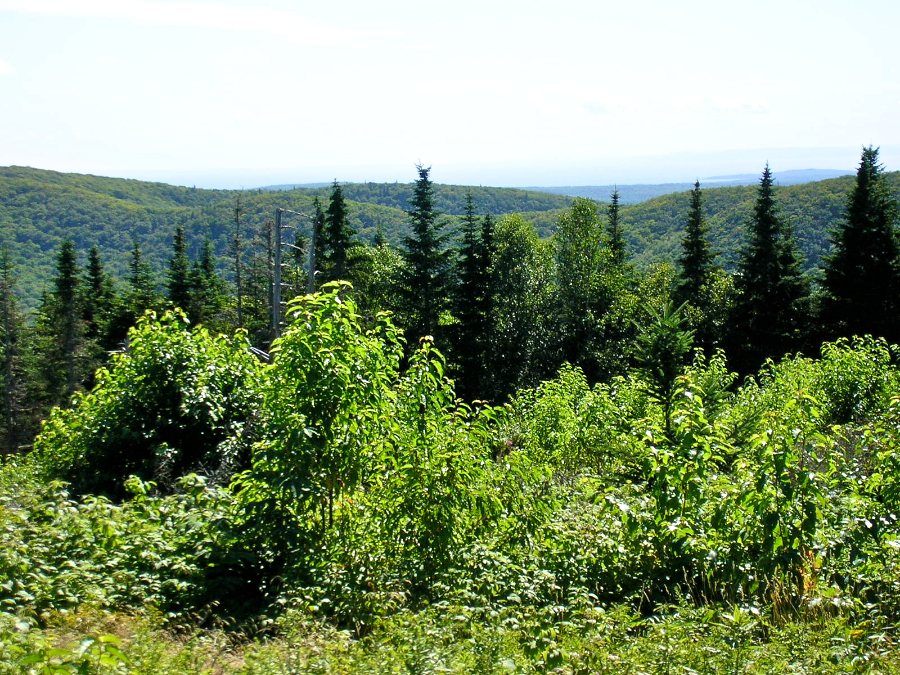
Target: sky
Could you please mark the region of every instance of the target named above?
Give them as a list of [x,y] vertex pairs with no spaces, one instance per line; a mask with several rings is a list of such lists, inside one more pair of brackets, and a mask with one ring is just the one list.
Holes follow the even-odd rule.
[[900,170],[900,62],[893,47],[900,24],[900,4],[894,0],[787,0],[750,3],[666,0],[519,2],[398,0],[322,2],[275,0],[0,0],[0,164],[226,188],[329,181],[413,181],[417,162],[431,166],[435,182],[481,185],[574,185],[689,181],[712,175],[760,172],[767,160],[774,169],[854,169],[863,145],[878,145],[886,168]]

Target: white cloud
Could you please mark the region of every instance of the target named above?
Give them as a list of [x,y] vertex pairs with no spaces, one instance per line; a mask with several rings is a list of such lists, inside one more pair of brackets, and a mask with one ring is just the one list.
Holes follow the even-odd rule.
[[14,67],[9,63],[0,59],[0,74],[7,74],[15,72]]
[[246,31],[264,32],[282,36],[296,42],[313,46],[351,46],[371,37],[387,37],[393,34],[381,31],[345,29],[333,27],[292,12],[262,7],[238,6],[209,1],[191,2],[182,1],[162,2],[150,0],[48,0],[0,0],[0,9],[52,16],[125,20],[146,25],[207,28]]

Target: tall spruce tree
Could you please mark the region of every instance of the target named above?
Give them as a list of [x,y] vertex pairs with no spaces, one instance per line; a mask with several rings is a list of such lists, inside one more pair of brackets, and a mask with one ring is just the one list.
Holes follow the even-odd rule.
[[129,269],[124,290],[119,296],[109,325],[107,340],[115,346],[119,346],[125,341],[128,331],[146,311],[159,309],[162,304],[162,298],[157,287],[157,283],[150,265],[144,259],[139,243],[135,240],[132,248]]
[[209,237],[205,237],[201,246],[199,259],[195,263],[191,272],[190,281],[191,300],[190,313],[192,320],[198,323],[203,323],[215,329],[224,328],[218,320],[227,302],[227,287],[224,281],[218,274],[215,267],[215,259],[212,243]]
[[715,257],[708,238],[708,227],[703,215],[702,196],[699,179],[694,185],[690,198],[690,205],[682,245],[682,253],[679,259],[679,271],[676,294],[676,300],[679,305],[686,302],[698,308],[702,303],[701,291],[708,282],[715,267],[714,263]]
[[679,259],[679,267],[673,296],[677,305],[688,305],[685,312],[688,322],[693,326],[698,346],[709,352],[717,345],[718,332],[714,326],[715,304],[713,289],[713,279],[718,270],[715,261],[716,254],[712,251],[708,236],[708,227],[703,215],[702,195],[698,179],[695,183],[690,196],[690,205],[686,220],[685,232],[681,243],[682,253]]
[[[173,254],[169,262],[166,284],[168,300],[176,307],[180,308],[190,315],[193,303],[191,266],[188,256],[183,226],[178,225],[173,240],[172,248]],[[191,317],[193,321],[196,317]]]
[[236,318],[237,328],[244,328],[244,321],[243,302],[244,298],[243,275],[243,262],[242,257],[244,248],[243,229],[242,219],[244,210],[242,200],[242,194],[239,193],[236,200],[235,209],[235,228],[231,244],[231,251],[234,257],[235,297]]
[[272,291],[274,260],[274,223],[271,219],[263,222],[252,230],[252,235],[247,250],[244,284],[244,313],[245,327],[248,331],[251,342],[255,345],[263,347],[268,346],[270,339]]
[[793,236],[792,228],[780,216],[774,194],[774,179],[767,163],[761,178],[753,214],[747,225],[748,242],[738,263],[739,273],[736,284],[739,295],[732,323],[733,331],[732,341],[736,366],[743,372],[748,373],[758,368],[766,358],[778,358],[800,346],[806,326],[805,302],[807,298],[807,287],[801,274],[799,254]]
[[483,357],[486,363],[490,362],[490,354],[493,334],[494,316],[496,308],[497,294],[492,275],[496,254],[495,222],[491,213],[486,213],[482,219],[479,245],[479,267],[478,272],[481,278],[481,286],[483,291],[478,301],[479,307],[479,314],[482,318],[483,324],[482,338],[483,342]]
[[624,265],[626,254],[626,245],[622,229],[619,204],[620,196],[618,190],[615,188],[611,195],[610,202],[607,212],[608,218],[608,227],[609,247],[611,255],[611,264],[618,266]]
[[886,338],[892,342],[900,341],[900,264],[897,226],[899,209],[884,180],[883,168],[879,163],[879,149],[871,146],[863,149],[855,184],[848,197],[846,216],[841,226],[832,234],[833,254],[826,259],[821,312],[821,319],[828,337],[870,334]]
[[80,303],[81,295],[78,290],[81,282],[74,243],[67,239],[62,242],[57,257],[56,270],[49,293],[43,295],[36,322],[39,380],[44,402],[50,405],[60,405],[68,400],[81,382],[84,341],[84,324]]
[[82,286],[82,298],[81,302],[85,327],[85,334],[88,339],[96,340],[102,347],[106,347],[103,342],[105,337],[106,325],[110,319],[115,299],[115,290],[112,278],[106,273],[97,246],[92,246],[89,253]]
[[403,256],[406,264],[400,283],[400,293],[403,300],[406,325],[410,346],[414,346],[422,335],[434,335],[437,331],[441,315],[446,308],[451,284],[451,251],[445,248],[446,235],[442,232],[443,224],[434,206],[434,188],[429,176],[431,169],[420,164],[416,166],[419,177],[415,183],[413,197],[408,211],[411,227],[411,234],[404,238]]
[[0,386],[2,390],[3,417],[0,421],[0,455],[16,452],[23,443],[27,435],[29,417],[23,409],[27,394],[27,375],[23,356],[25,326],[15,293],[15,270],[8,251],[4,248],[0,253],[0,349],[2,349],[2,364],[0,364]]
[[348,278],[350,258],[349,254],[353,244],[353,239],[355,232],[348,222],[346,204],[340,184],[334,179],[330,201],[324,215],[324,246],[327,258],[326,263],[323,268],[325,280],[329,281]]
[[320,287],[324,281],[324,274],[328,261],[328,250],[325,229],[325,217],[319,198],[314,197],[314,214],[312,224],[310,251],[310,268],[313,279],[311,291]]
[[455,353],[461,372],[457,380],[457,392],[461,397],[470,399],[479,395],[480,376],[484,365],[485,334],[486,322],[483,313],[483,299],[486,294],[486,276],[483,272],[483,252],[479,223],[471,191],[467,191],[464,215],[462,221],[462,239],[457,262],[458,283],[455,296],[454,309],[459,323],[455,343]]
[[115,292],[113,281],[105,271],[97,247],[93,246],[89,251],[88,260],[80,288],[80,297],[79,301],[84,328],[84,352],[86,377],[85,384],[88,389],[93,388],[95,371],[107,361],[107,353],[115,347],[110,339],[109,331],[115,308]]
[[132,324],[148,310],[157,309],[161,300],[157,282],[150,264],[144,259],[142,251],[136,239],[133,245],[129,267],[129,273],[127,279],[127,292],[125,300],[128,311],[133,318]]

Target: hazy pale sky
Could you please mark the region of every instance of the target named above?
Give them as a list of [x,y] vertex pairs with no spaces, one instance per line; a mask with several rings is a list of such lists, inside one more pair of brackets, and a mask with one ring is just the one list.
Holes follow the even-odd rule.
[[667,0],[519,2],[402,0],[321,2],[215,0],[207,2],[142,0],[0,0],[0,163],[109,175],[138,175],[190,182],[191,173],[243,184],[340,180],[412,180],[417,160],[431,165],[438,182],[527,185],[691,180],[699,175],[760,170],[767,159],[775,170],[802,168],[853,168],[862,145],[880,145],[887,168],[900,168],[900,123],[900,62],[893,47],[900,27],[900,4],[894,0],[793,0],[744,2]]

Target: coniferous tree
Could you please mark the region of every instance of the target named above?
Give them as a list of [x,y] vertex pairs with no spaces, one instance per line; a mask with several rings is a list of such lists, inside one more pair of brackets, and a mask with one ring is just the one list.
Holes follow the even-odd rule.
[[28,435],[28,424],[30,417],[24,409],[27,393],[27,376],[24,355],[24,342],[25,324],[15,294],[15,282],[14,267],[7,250],[3,249],[0,253],[0,349],[2,349],[2,366],[0,366],[0,383],[2,390],[3,417],[0,423],[0,454],[9,454],[17,451]]
[[484,254],[478,220],[471,191],[467,191],[464,215],[462,221],[462,240],[457,262],[458,284],[455,297],[455,314],[459,322],[455,343],[456,358],[462,371],[457,380],[457,393],[464,398],[478,397],[480,375],[484,366],[484,359],[486,318],[483,313],[487,278],[484,272]]
[[614,189],[608,209],[608,225],[609,247],[611,255],[611,261],[613,265],[622,266],[625,261],[626,245],[623,234],[619,208],[619,202],[620,196],[618,190]]
[[[168,299],[174,306],[183,309],[190,317],[193,307],[191,266],[187,253],[187,247],[185,239],[183,226],[178,225],[172,243],[173,255],[169,262],[166,285]],[[191,320],[197,320],[192,315]]]
[[133,245],[127,280],[128,288],[126,300],[129,311],[134,318],[133,323],[148,310],[157,309],[160,304],[160,296],[157,283],[150,265],[145,261],[139,244],[135,241]]
[[701,291],[709,282],[715,267],[715,255],[712,251],[708,236],[708,227],[703,216],[702,197],[699,181],[696,181],[690,197],[690,204],[684,236],[682,240],[682,254],[679,259],[679,274],[677,283],[676,300],[679,305],[686,302],[698,308],[702,304]]
[[243,301],[243,296],[244,292],[243,283],[243,264],[242,257],[244,244],[243,239],[243,229],[242,220],[243,212],[242,195],[239,193],[236,200],[235,211],[235,229],[233,238],[231,244],[231,249],[234,256],[234,263],[236,312],[237,328],[244,328]]
[[245,296],[245,326],[254,345],[266,347],[270,339],[271,312],[274,259],[274,221],[267,220],[254,230],[246,267]]
[[115,300],[115,290],[112,278],[106,273],[97,247],[93,246],[89,252],[88,261],[82,286],[82,297],[81,301],[83,316],[85,323],[85,335],[88,339],[96,341],[103,349],[109,348],[105,343],[107,325],[110,320]]
[[109,327],[107,340],[116,347],[124,343],[128,331],[146,311],[159,309],[164,302],[158,290],[157,283],[150,266],[144,259],[140,246],[136,240],[133,243],[129,265],[129,271],[123,293],[117,297],[117,305],[113,312]]
[[478,302],[479,306],[479,312],[483,322],[483,345],[482,352],[484,361],[489,362],[492,339],[492,329],[497,298],[497,293],[493,283],[492,273],[496,252],[495,222],[491,214],[487,212],[482,219],[481,225],[479,255],[479,267],[478,272],[481,278],[481,285],[483,292]]
[[403,255],[407,264],[400,282],[400,291],[404,304],[409,343],[413,347],[421,336],[432,335],[437,331],[440,317],[446,307],[451,281],[450,251],[444,248],[446,235],[442,233],[443,225],[434,207],[434,188],[429,176],[430,167],[416,165],[419,177],[415,183],[414,192],[408,213],[411,223],[411,234],[404,239]]
[[312,234],[310,267],[314,278],[311,291],[318,289],[324,282],[324,277],[323,273],[328,262],[328,251],[324,224],[325,220],[324,214],[319,197],[314,197],[314,214],[312,224]]
[[71,240],[63,240],[57,255],[56,273],[53,279],[49,293],[44,294],[38,312],[36,323],[39,384],[45,403],[52,406],[62,404],[69,399],[81,382],[84,348],[84,324],[80,303],[81,295],[78,289],[81,283],[74,244]]
[[84,328],[84,351],[86,379],[85,384],[87,389],[93,388],[95,371],[107,361],[107,352],[116,347],[109,338],[109,331],[115,309],[115,292],[112,279],[105,272],[97,247],[93,246],[89,252],[88,261],[80,288],[79,304],[81,309]]
[[225,328],[216,322],[225,306],[226,302],[227,287],[224,281],[218,274],[215,268],[215,260],[211,241],[207,236],[202,243],[199,258],[194,265],[190,277],[190,288],[191,300],[189,314],[194,322],[203,323],[214,328]]
[[690,197],[690,205],[686,221],[685,232],[681,243],[682,253],[679,259],[679,268],[673,295],[676,305],[686,305],[684,313],[687,321],[694,328],[697,344],[709,354],[719,345],[721,334],[719,316],[723,310],[720,298],[716,292],[717,282],[721,281],[720,270],[715,264],[716,254],[712,251],[708,236],[708,228],[703,215],[702,195],[699,182],[696,181]]
[[773,188],[774,180],[767,163],[761,178],[753,214],[748,224],[749,241],[738,263],[740,273],[736,282],[738,297],[732,323],[735,361],[739,370],[746,373],[755,370],[767,358],[778,358],[799,347],[805,331],[807,288],[801,274],[799,256],[791,227],[783,221],[778,211]]
[[341,186],[335,178],[333,183],[330,201],[324,215],[324,247],[327,258],[323,266],[325,281],[330,281],[348,278],[349,270],[348,265],[351,259],[350,254],[355,233],[348,223],[346,205]]
[[863,149],[855,184],[848,198],[845,222],[831,235],[835,253],[826,259],[821,316],[828,337],[870,334],[886,338],[892,342],[900,341],[900,298],[900,267],[897,225],[898,208],[885,183],[883,169],[878,160],[879,149],[870,146]]

